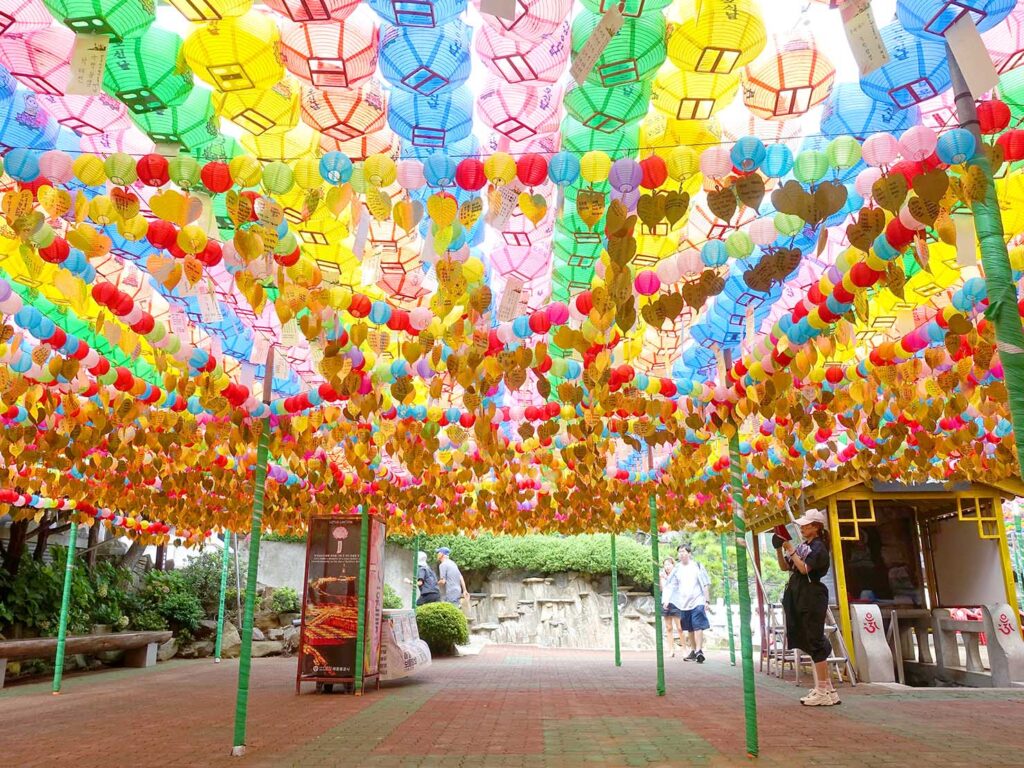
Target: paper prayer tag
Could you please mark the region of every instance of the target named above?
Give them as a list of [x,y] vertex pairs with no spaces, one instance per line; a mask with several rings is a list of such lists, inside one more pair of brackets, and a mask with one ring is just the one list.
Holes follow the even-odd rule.
[[109,45],[109,35],[76,34],[72,49],[69,77],[65,92],[69,95],[96,95],[102,93],[102,85]]
[[999,82],[999,77],[985,44],[970,14],[965,14],[945,32],[945,39],[973,98],[980,99],[988,92],[996,88]]
[[575,81],[582,86],[602,55],[605,49],[624,24],[624,18],[618,6],[612,4],[604,14],[591,35],[575,56],[570,69],[570,73]]
[[492,15],[496,17],[510,21],[516,21],[517,0],[481,0],[480,5],[480,12]]
[[861,77],[871,73],[888,63],[890,59],[889,54],[882,39],[871,9],[871,0],[851,0],[840,8],[841,17],[851,51],[858,66]]
[[510,322],[515,318],[522,294],[524,285],[523,281],[516,277],[507,277],[506,284],[498,310],[498,319],[502,322]]

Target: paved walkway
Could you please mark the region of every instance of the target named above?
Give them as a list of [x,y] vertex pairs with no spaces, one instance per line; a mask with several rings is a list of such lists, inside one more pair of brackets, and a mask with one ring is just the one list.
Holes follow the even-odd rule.
[[[714,654],[704,666],[668,659],[668,696],[655,696],[653,654],[626,654],[623,668],[615,668],[610,654],[491,646],[478,656],[440,661],[416,678],[358,698],[341,695],[294,695],[294,659],[256,659],[249,710],[248,753],[242,760],[230,757],[237,663],[175,660],[147,670],[120,670],[67,677],[63,695],[52,697],[46,684],[18,685],[0,691],[0,765],[100,767],[253,766],[351,766],[357,768],[540,768],[723,766],[746,765],[740,675],[723,654]],[[799,705],[800,688],[757,674],[761,754],[756,766],[1020,766],[1024,761],[1024,692],[957,689],[899,692],[867,686],[843,689],[843,706],[810,710]]]

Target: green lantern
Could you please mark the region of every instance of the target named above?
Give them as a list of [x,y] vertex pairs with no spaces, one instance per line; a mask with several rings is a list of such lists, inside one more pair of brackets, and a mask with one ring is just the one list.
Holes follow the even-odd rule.
[[860,144],[853,136],[839,136],[830,142],[826,148],[826,153],[830,166],[839,170],[851,168],[859,162],[862,153]]
[[202,163],[213,161],[226,162],[239,155],[244,154],[244,149],[234,137],[217,134],[208,141],[191,147],[190,152],[194,157]]
[[736,259],[746,259],[753,251],[753,241],[746,232],[737,230],[729,235],[725,241],[726,251],[729,257]]
[[[634,18],[626,18],[621,29],[610,41],[587,78],[587,82],[606,87],[612,87],[651,79],[666,59],[666,23],[662,14],[653,13]],[[585,10],[573,20],[571,35],[572,56],[573,60],[594,33],[603,16]]]
[[776,229],[781,235],[789,237],[795,235],[803,229],[804,225],[804,221],[798,216],[790,214],[777,213],[774,217],[774,222]]
[[126,40],[138,36],[148,29],[155,19],[155,2],[151,0],[44,0],[44,4],[54,17],[77,34],[109,35],[115,41]]
[[139,126],[154,142],[163,143],[179,144],[187,150],[193,146],[203,144],[218,135],[214,120],[214,113],[210,92],[204,88],[194,88],[187,99],[181,105],[133,116],[134,120]]
[[651,91],[650,81],[638,82],[612,88],[608,88],[588,82],[581,86],[573,87],[566,95],[564,101],[567,113],[584,126],[592,130],[607,133],[614,133],[622,128],[643,118],[648,113]]
[[567,116],[562,123],[562,149],[582,155],[589,151],[596,150],[604,152],[614,159],[635,155],[639,142],[639,124],[627,125],[623,129],[610,134],[589,129],[573,118]]
[[153,27],[140,36],[109,47],[103,82],[104,90],[125,104],[131,113],[140,114],[181,104],[187,98],[193,87],[193,77],[190,71],[182,73],[178,70],[177,63],[182,40],[177,34]]
[[107,157],[104,162],[104,169],[108,179],[117,186],[128,186],[134,183],[138,178],[136,161],[128,153],[118,152]]
[[182,189],[187,190],[199,185],[201,167],[198,161],[190,154],[180,154],[170,160],[168,166],[169,178]]
[[275,161],[265,165],[262,180],[265,190],[272,195],[276,195],[285,194],[293,188],[294,184],[294,174],[290,165],[281,161]]
[[793,170],[794,178],[803,183],[813,183],[823,178],[829,169],[829,159],[825,152],[811,150],[799,153],[795,160]]

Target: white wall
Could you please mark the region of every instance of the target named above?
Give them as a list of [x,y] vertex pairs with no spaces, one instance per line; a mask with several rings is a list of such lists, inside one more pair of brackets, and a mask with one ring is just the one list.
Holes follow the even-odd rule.
[[934,552],[934,561],[939,600],[942,606],[977,606],[982,604],[1006,601],[1005,587],[1003,582],[998,540],[984,540],[979,538],[976,524],[971,522],[961,522],[954,516],[932,524],[932,544]]

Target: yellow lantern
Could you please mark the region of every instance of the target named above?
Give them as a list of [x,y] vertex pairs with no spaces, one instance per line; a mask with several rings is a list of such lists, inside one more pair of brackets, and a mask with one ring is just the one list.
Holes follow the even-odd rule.
[[655,79],[651,100],[653,105],[660,111],[678,120],[707,120],[730,103],[733,99],[739,87],[739,75],[721,75],[683,71],[676,71],[666,75],[660,75]]
[[294,174],[294,179],[296,186],[305,191],[320,188],[323,184],[323,179],[320,173],[319,166],[319,159],[312,157],[304,157],[296,161],[293,168]]
[[676,28],[668,42],[668,56],[681,70],[700,73],[721,74],[738,74],[740,68],[755,59],[765,47],[766,41],[765,27],[753,0],[733,0],[732,2],[702,3],[696,16],[685,21]]
[[72,168],[75,175],[82,183],[88,186],[97,186],[103,184],[107,179],[103,160],[95,155],[89,154],[83,154],[76,158],[73,163]]
[[259,184],[262,176],[262,167],[257,159],[249,155],[239,155],[229,160],[229,171],[234,182],[241,188],[250,187]]
[[211,100],[216,113],[253,135],[280,133],[290,130],[298,124],[300,112],[300,90],[291,80],[285,80],[266,90],[250,90],[213,93]]
[[181,51],[187,64],[200,79],[222,92],[231,92],[251,89],[264,90],[271,88],[282,80],[284,73],[278,50],[280,37],[277,25],[268,15],[251,12],[240,17],[227,19],[198,26],[186,40]]
[[581,159],[580,166],[580,174],[582,178],[590,184],[597,184],[607,180],[611,165],[611,161],[608,155],[604,152],[597,150],[593,150],[584,154]]
[[303,157],[319,155],[319,133],[301,122],[294,128],[282,134],[264,134],[260,136],[244,135],[241,139],[242,146],[248,151],[264,162],[280,161],[285,162],[293,162]]
[[252,7],[254,0],[192,0],[166,0],[188,20],[194,22],[213,21],[218,21],[225,18],[240,16],[247,13]]
[[391,157],[381,154],[374,154],[366,158],[364,162],[364,176],[368,183],[373,186],[383,187],[390,186],[397,179],[397,165]]
[[486,176],[491,183],[497,186],[502,186],[510,183],[516,176],[517,169],[515,160],[507,153],[499,151],[494,153],[484,161],[484,171]]

